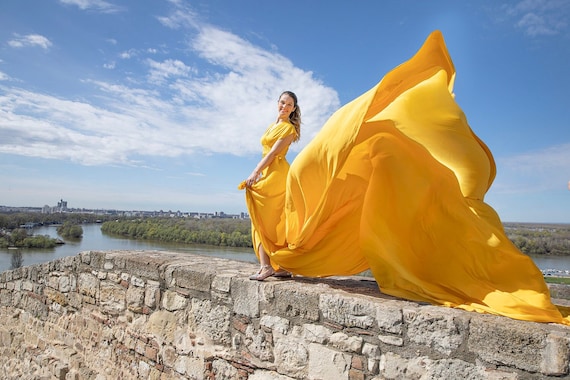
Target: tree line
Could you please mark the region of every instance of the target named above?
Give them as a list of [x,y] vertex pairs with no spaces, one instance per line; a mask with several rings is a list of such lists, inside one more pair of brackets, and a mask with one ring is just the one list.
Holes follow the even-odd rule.
[[0,231],[0,248],[16,247],[21,248],[54,248],[58,244],[58,240],[42,235],[32,236],[28,235],[28,230],[21,228],[17,228],[11,231]]
[[72,213],[50,214],[18,212],[12,213],[0,213],[0,248],[14,247],[23,248],[53,248],[57,245],[63,242],[59,239],[50,237],[46,235],[30,235],[30,229],[21,226],[36,226],[51,225],[55,224],[59,225],[57,229],[58,234],[64,238],[81,238],[83,234],[82,223],[87,223],[100,221],[101,216],[89,214]]
[[[66,225],[67,232],[57,232],[64,237],[80,237],[83,231],[73,226],[78,226],[82,223],[92,223],[98,221],[104,221],[101,228],[102,232],[129,238],[180,243],[235,247],[252,247],[251,236],[251,224],[249,220],[224,218],[216,218],[198,219],[173,217],[117,218],[117,216],[72,213],[52,214],[28,213],[0,213],[0,247],[14,246],[14,241],[19,241],[18,246],[27,247],[48,247],[52,244],[47,241],[48,237],[28,236],[27,231],[17,231],[22,224],[35,223],[40,225],[55,224]],[[522,253],[533,255],[570,255],[570,224],[504,223],[506,235]],[[7,232],[13,237],[11,241],[7,236]]]
[[526,254],[533,255],[570,255],[570,225],[564,224],[542,224],[520,223],[504,223],[505,231],[507,236],[519,250]]
[[102,233],[119,235],[128,238],[180,243],[235,247],[252,247],[251,236],[251,224],[249,220],[224,218],[195,219],[185,218],[160,218],[154,217],[142,219],[123,219],[104,222],[101,228]]
[[36,212],[0,212],[0,229],[5,229],[12,230],[26,224],[43,225],[63,224],[67,222],[78,225],[84,223],[92,223],[114,219],[117,216],[107,215],[100,215],[85,213],[55,213],[47,214]]

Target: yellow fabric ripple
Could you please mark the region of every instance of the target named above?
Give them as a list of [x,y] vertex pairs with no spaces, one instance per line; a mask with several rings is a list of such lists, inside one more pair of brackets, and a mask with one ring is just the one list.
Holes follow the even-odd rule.
[[505,235],[498,215],[483,199],[494,179],[496,170],[491,152],[473,132],[453,95],[454,67],[440,32],[435,30],[428,38],[416,55],[387,74],[375,87],[338,110],[325,124],[319,133],[299,154],[289,168],[284,158],[276,164],[279,179],[272,182],[267,179],[246,190],[246,199],[254,228],[254,248],[261,242],[269,253],[273,264],[297,274],[315,277],[356,274],[370,268],[382,292],[402,298],[538,322],[570,323],[551,301],[549,291],[542,274],[530,258],[519,251]]

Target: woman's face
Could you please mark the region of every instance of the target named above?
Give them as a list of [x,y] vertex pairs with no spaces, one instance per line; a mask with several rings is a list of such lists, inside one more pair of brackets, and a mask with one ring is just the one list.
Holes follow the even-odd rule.
[[285,121],[289,120],[289,115],[293,112],[295,108],[294,103],[294,99],[290,96],[287,94],[282,94],[278,101],[278,116],[279,120],[285,120]]

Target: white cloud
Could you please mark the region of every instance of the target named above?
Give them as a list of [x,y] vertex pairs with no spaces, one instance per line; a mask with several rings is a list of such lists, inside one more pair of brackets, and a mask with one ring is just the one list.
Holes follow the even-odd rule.
[[192,68],[185,65],[182,61],[178,60],[169,59],[163,62],[157,62],[148,58],[147,63],[150,68],[151,68],[149,74],[149,81],[152,83],[162,83],[166,79],[170,77],[187,77],[190,72],[192,72]]
[[514,23],[517,28],[521,28],[526,34],[533,37],[538,36],[542,36],[557,35],[568,31],[568,19],[570,16],[570,0],[522,0],[513,5],[504,6],[508,16],[514,19]]
[[161,16],[157,17],[158,21],[168,28],[175,29],[191,27],[192,28],[197,27],[200,25],[197,19],[197,14],[184,4],[179,1],[175,1],[169,0],[175,6],[175,10],[171,14],[167,16]]
[[129,59],[136,55],[136,51],[134,49],[130,49],[130,50],[120,53],[119,57],[123,59]]
[[18,48],[29,47],[33,47],[37,46],[47,50],[48,48],[52,46],[52,42],[47,38],[41,35],[37,34],[32,34],[21,36],[15,33],[15,38],[7,42],[11,47]]
[[99,11],[105,13],[114,13],[122,10],[122,8],[111,3],[103,0],[59,0],[60,3],[67,5],[73,5],[77,7],[82,10],[94,10]]
[[[339,104],[337,93],[314,78],[312,74],[297,67],[288,59],[278,53],[267,51],[231,33],[207,25],[199,28],[189,42],[193,60],[197,55],[202,64],[198,71],[187,55],[167,58],[160,62],[155,60],[143,60],[147,71],[137,76],[132,71],[123,83],[93,79],[82,82],[94,87],[92,99],[72,100],[5,85],[0,87],[0,152],[28,156],[66,160],[88,165],[104,165],[113,164],[146,166],[146,158],[218,153],[238,155],[260,154],[259,139],[266,127],[275,120],[278,95],[284,90],[291,90],[297,93],[303,114],[303,130],[301,143],[293,146],[292,150],[298,150],[308,142]],[[129,57],[136,52],[129,50]]]

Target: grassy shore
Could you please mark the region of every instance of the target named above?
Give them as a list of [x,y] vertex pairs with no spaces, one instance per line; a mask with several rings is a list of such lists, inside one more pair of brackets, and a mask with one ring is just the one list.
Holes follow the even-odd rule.
[[547,276],[546,275],[545,280],[547,283],[556,284],[562,284],[566,285],[570,284],[570,277],[555,277]]

